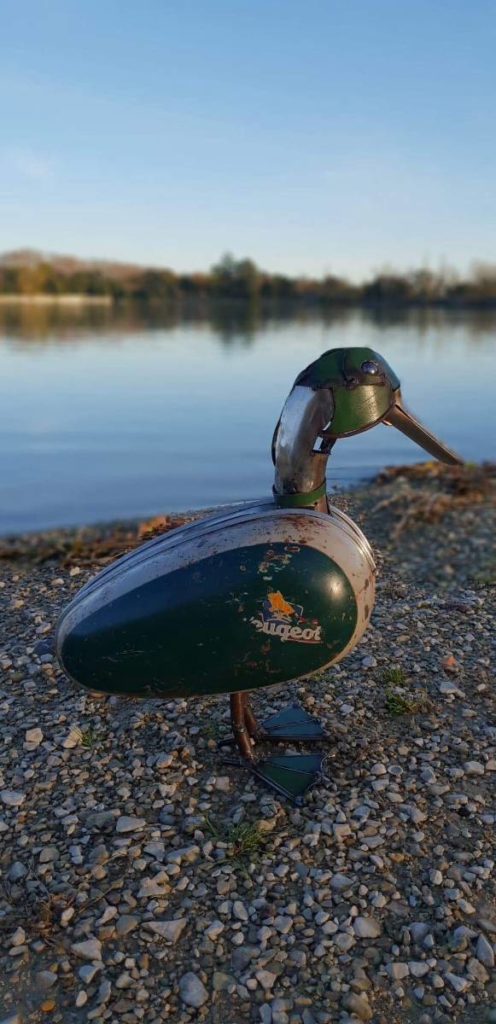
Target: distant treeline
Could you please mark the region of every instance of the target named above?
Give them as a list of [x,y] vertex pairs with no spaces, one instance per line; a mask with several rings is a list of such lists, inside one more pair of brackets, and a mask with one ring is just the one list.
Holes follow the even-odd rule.
[[170,303],[189,298],[207,301],[218,299],[241,300],[255,303],[260,301],[295,302],[311,305],[345,304],[349,305],[436,306],[496,306],[496,265],[477,264],[468,279],[462,279],[452,271],[435,271],[420,269],[405,273],[383,270],[361,284],[354,284],[343,278],[329,274],[320,278],[287,276],[262,270],[250,259],[237,259],[227,254],[207,273],[177,273],[167,269],[150,269],[107,264],[93,265],[61,266],[46,260],[25,265],[9,264],[5,257],[0,265],[0,294],[23,295],[45,294],[50,295],[80,294],[92,296],[108,296],[116,301],[128,299],[159,303]]

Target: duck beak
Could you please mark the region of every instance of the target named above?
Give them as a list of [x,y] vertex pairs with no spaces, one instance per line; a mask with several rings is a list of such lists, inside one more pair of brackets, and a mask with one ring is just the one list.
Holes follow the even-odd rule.
[[388,425],[394,426],[438,460],[451,465],[460,465],[464,463],[460,457],[448,448],[422,425],[403,405],[401,394],[398,389],[395,393],[395,400],[383,421]]

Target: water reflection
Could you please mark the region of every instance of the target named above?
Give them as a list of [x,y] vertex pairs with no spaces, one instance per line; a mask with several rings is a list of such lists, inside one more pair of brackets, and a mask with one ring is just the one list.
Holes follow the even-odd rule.
[[[279,411],[298,372],[329,347],[360,345],[380,350],[402,379],[406,401],[433,431],[467,459],[494,458],[493,384],[495,365],[496,312],[483,311],[353,309],[332,307],[323,313],[299,306],[247,306],[224,302],[206,309],[197,304],[157,308],[133,305],[0,304],[0,533],[120,518],[213,505],[271,494],[270,442]],[[384,465],[417,461],[424,454],[395,430],[379,427],[335,445],[329,465],[329,484],[347,484],[374,473]]]
[[66,304],[59,302],[36,303],[32,302],[0,303],[0,343],[19,345],[26,343],[74,345],[80,341],[97,340],[101,334],[118,342],[125,336],[147,331],[170,331],[180,326],[208,327],[223,345],[250,346],[269,328],[273,331],[284,330],[288,324],[306,326],[310,324],[331,328],[357,321],[387,333],[399,328],[414,331],[418,339],[440,332],[449,342],[449,331],[462,331],[475,342],[494,344],[496,329],[496,310],[485,309],[471,310],[417,307],[406,309],[391,307],[358,307],[338,306],[321,309],[290,304],[247,304],[224,300],[206,305],[199,302],[155,306],[136,302],[111,304],[97,303]]

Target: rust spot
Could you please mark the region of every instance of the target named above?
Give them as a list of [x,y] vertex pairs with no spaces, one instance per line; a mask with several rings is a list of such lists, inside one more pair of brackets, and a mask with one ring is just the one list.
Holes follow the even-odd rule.
[[369,615],[369,606],[367,605],[365,605],[364,611],[366,619]]

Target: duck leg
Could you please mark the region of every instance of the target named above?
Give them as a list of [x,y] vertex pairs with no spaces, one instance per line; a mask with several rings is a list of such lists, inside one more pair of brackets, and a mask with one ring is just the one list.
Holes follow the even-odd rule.
[[[307,789],[318,781],[322,771],[323,758],[320,754],[304,755],[273,755],[268,758],[258,761],[254,759],[251,739],[265,739],[265,731],[259,729],[248,700],[247,693],[232,693],[230,697],[231,721],[234,740],[241,755],[241,766],[251,769],[255,776],[279,794],[299,803]],[[231,759],[227,759],[227,763],[233,763]],[[277,736],[273,739],[280,739],[284,737]]]
[[264,720],[261,725],[258,724],[251,707],[248,693],[241,693],[244,721],[245,727],[249,735],[254,741],[276,742],[294,742],[310,744],[326,735],[319,721],[298,704],[294,703]]
[[[253,762],[253,755],[250,737],[251,734],[247,726],[245,709],[246,693],[230,693],[231,724],[234,740],[243,758]],[[251,714],[251,719],[256,723]]]

